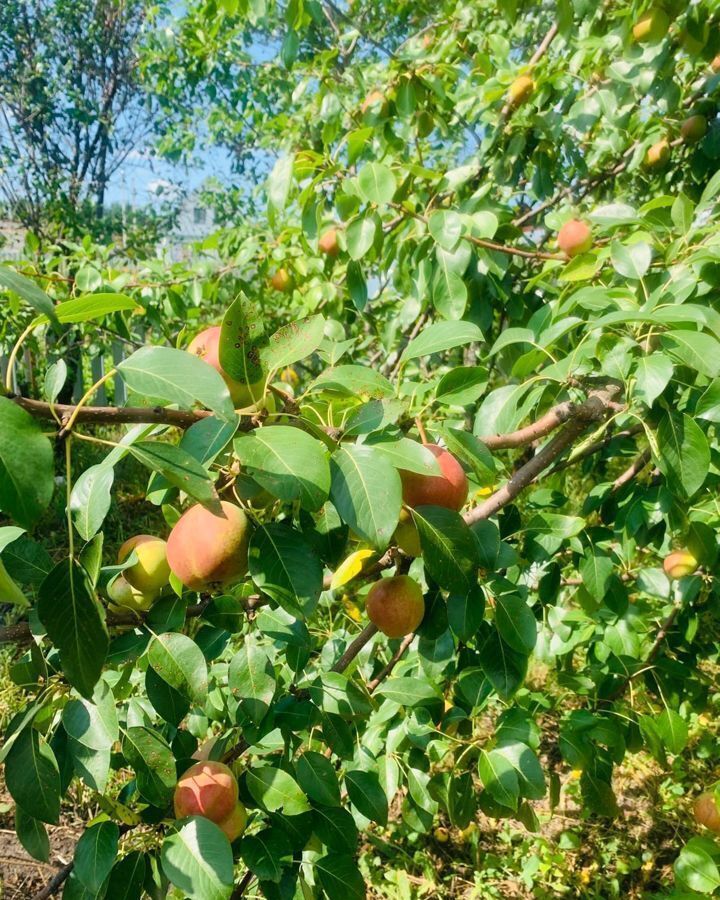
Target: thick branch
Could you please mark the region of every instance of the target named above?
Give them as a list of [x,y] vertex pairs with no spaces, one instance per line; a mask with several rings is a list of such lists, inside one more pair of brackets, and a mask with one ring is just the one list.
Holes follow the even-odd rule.
[[[79,410],[76,421],[92,424],[113,424],[132,423],[163,424],[183,428],[187,428],[204,418],[212,415],[212,411],[204,410],[189,411],[168,409],[161,407],[101,407],[85,406]],[[36,418],[64,423],[69,420],[76,408],[74,405],[58,404],[52,406],[47,402],[12,395],[12,400]]]
[[610,398],[608,392],[599,392],[591,395],[582,405],[577,407],[572,418],[556,436],[547,444],[527,463],[517,470],[510,480],[482,504],[469,511],[464,517],[467,525],[489,518],[514,499],[522,490],[528,486],[566,450],[580,436],[590,423],[601,420],[607,413]]
[[491,450],[515,448],[529,444],[549,434],[574,416],[577,410],[577,405],[568,400],[555,406],[539,419],[529,425],[508,434],[484,436],[479,439]]

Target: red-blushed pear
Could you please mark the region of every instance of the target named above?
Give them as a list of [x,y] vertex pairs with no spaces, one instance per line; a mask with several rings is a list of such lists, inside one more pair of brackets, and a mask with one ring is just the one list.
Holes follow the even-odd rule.
[[193,765],[182,774],[176,786],[173,800],[175,816],[179,819],[191,816],[203,816],[218,824],[227,819],[235,812],[238,801],[238,786],[234,775],[230,768],[221,762],[211,761],[202,761]]
[[322,235],[319,240],[318,245],[320,252],[332,258],[337,257],[340,249],[337,236],[337,229],[334,227],[329,227]]
[[645,157],[646,165],[650,168],[662,168],[667,164],[670,158],[670,147],[667,139],[662,139],[651,146],[648,150]]
[[368,114],[383,118],[387,116],[389,111],[389,105],[386,97],[380,90],[372,90],[366,97],[361,106],[361,112],[363,115]]
[[219,357],[219,346],[221,331],[221,326],[212,326],[199,333],[191,342],[188,347],[188,351],[202,359],[210,365],[221,375],[227,386],[233,403],[236,408],[243,409],[258,403],[262,400],[264,391],[264,380],[260,379],[254,383],[248,384],[233,379],[221,368]]
[[459,511],[465,503],[468,495],[468,482],[467,477],[459,462],[449,451],[434,444],[425,443],[424,445],[437,459],[441,471],[441,475],[424,475],[406,470],[400,470],[403,501],[411,508],[426,505],[441,506]]
[[369,619],[385,635],[392,638],[398,638],[412,633],[422,621],[425,611],[425,603],[420,585],[406,574],[381,579],[372,586],[366,598],[366,608]]
[[238,800],[232,813],[228,817],[216,823],[225,834],[231,843],[237,839],[245,830],[247,823],[247,812],[245,807],[242,802]]
[[679,579],[695,572],[699,564],[697,559],[692,553],[687,550],[672,551],[665,559],[663,563],[664,570],[668,578],[672,580]]
[[287,269],[281,267],[274,272],[270,278],[270,281],[273,288],[279,292],[284,293],[291,292],[293,283],[292,278]]
[[216,514],[199,504],[193,506],[184,513],[173,528],[167,542],[167,555],[171,570],[184,585],[192,590],[199,591],[215,586],[221,586],[237,580],[247,573],[250,530],[249,522],[243,510],[229,502],[221,501],[222,514]]
[[170,570],[167,560],[166,549],[166,542],[160,538],[145,534],[141,534],[130,538],[123,543],[118,552],[118,563],[124,562],[134,549],[138,561],[123,571],[123,577],[131,586],[151,598],[156,597],[168,582]]
[[133,587],[122,574],[113,579],[108,586],[107,591],[108,596],[112,602],[109,606],[109,610],[114,613],[121,612],[127,609],[137,612],[144,612],[150,609],[154,601],[155,597],[147,595]]
[[710,67],[713,72],[717,74],[720,70],[720,54],[715,56],[711,62]]
[[681,126],[681,136],[685,144],[696,143],[701,140],[707,132],[707,119],[702,115],[696,114],[685,119]]
[[720,810],[712,792],[704,792],[695,802],[693,808],[695,821],[700,825],[704,826],[713,832],[720,833]]
[[663,39],[669,30],[670,20],[664,9],[658,7],[642,15],[637,21],[633,27],[633,35],[636,42],[641,43],[656,43]]
[[396,528],[393,539],[398,548],[409,557],[418,557],[422,555],[419,533],[410,513],[406,509],[402,509],[400,514],[398,526]]
[[559,248],[569,259],[586,252],[591,248],[593,240],[590,227],[586,222],[576,219],[571,219],[563,224],[558,233],[557,242]]
[[507,96],[507,102],[512,108],[516,108],[523,104],[530,97],[534,90],[535,86],[535,82],[530,76],[522,75],[515,79],[510,86]]

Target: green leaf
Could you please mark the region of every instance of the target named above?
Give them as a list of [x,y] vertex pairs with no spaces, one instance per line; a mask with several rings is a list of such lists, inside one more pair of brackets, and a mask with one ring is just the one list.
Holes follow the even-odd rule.
[[673,374],[673,365],[669,357],[662,353],[657,352],[647,356],[642,356],[637,362],[635,373],[636,382],[633,394],[648,406],[652,406],[653,402],[663,391],[669,382]]
[[445,426],[441,432],[449,451],[473,470],[481,484],[489,485],[494,483],[496,469],[495,460],[484,442],[472,433],[448,426]]
[[174,758],[170,747],[160,734],[148,727],[142,726],[127,727],[123,736],[122,749],[123,755],[136,774],[138,791],[145,800],[155,806],[163,808],[171,801],[177,779]]
[[92,701],[81,699],[71,699],[62,710],[62,724],[69,736],[90,749],[99,750],[109,749],[119,738],[119,729],[114,696],[105,682],[101,680],[97,684],[93,693]]
[[269,339],[268,346],[261,350],[261,358],[264,366],[267,371],[277,370],[290,365],[309,356],[317,350],[323,339],[325,324],[325,320],[322,315],[312,315],[284,326],[274,333]]
[[306,796],[291,775],[281,769],[270,766],[261,766],[246,770],[247,786],[254,800],[265,809],[271,812],[281,810],[286,815],[296,815],[309,811],[310,807]]
[[682,849],[674,865],[674,871],[679,880],[692,890],[705,894],[713,894],[720,886],[720,871],[715,860],[717,856],[717,846],[712,839],[701,837],[692,837]]
[[218,416],[229,421],[234,419],[235,413],[227,386],[217,371],[197,356],[181,350],[157,346],[146,346],[139,349],[116,367],[129,389],[142,396],[158,399],[189,410],[196,402],[216,412]]
[[196,643],[184,634],[168,632],[154,637],[148,648],[147,655],[149,664],[162,679],[191,702],[201,706],[207,698],[208,683],[207,664],[202,652]]
[[297,428],[279,425],[257,429],[253,434],[236,438],[234,442],[234,449],[241,463],[258,483],[272,494],[285,502],[298,500],[305,509],[312,511],[319,509],[327,498],[330,488],[330,473],[327,450],[321,442]]
[[478,559],[476,542],[470,529],[457,512],[443,507],[429,506],[422,506],[412,511],[413,520],[418,529],[425,567],[440,587],[455,593],[468,593],[477,580]]
[[606,593],[609,581],[615,570],[615,564],[611,558],[597,551],[589,550],[580,564],[579,571],[586,589],[589,593],[598,603],[602,601]]
[[458,366],[444,375],[440,380],[436,388],[435,400],[449,406],[465,406],[475,402],[484,391],[487,385],[487,369],[475,366],[471,367]]
[[179,446],[159,441],[142,441],[129,446],[130,454],[152,471],[158,472],[171,484],[178,488],[202,504],[210,505],[219,503],[219,499],[211,476],[202,464]]
[[429,682],[420,678],[404,677],[394,677],[381,684],[375,693],[401,705],[410,707],[423,704],[429,701],[436,701],[439,697],[437,688]]
[[48,863],[50,850],[49,840],[45,826],[41,821],[24,812],[20,806],[16,806],[15,813],[15,829],[19,842],[29,855],[38,861]]
[[358,176],[358,185],[361,196],[368,202],[380,205],[391,202],[397,188],[395,177],[391,169],[380,163],[367,163],[361,169]]
[[109,639],[103,615],[87,573],[80,565],[72,560],[65,559],[56,565],[43,581],[39,588],[38,615],[49,637],[60,653],[65,676],[83,697],[90,698],[99,679],[109,646]]
[[321,887],[326,894],[329,900],[365,900],[367,894],[364,880],[353,857],[349,855],[337,853],[331,853],[315,862],[315,870],[318,874]]
[[[96,294],[89,294],[59,303],[53,308],[58,321],[62,323],[80,323],[103,317],[114,312],[129,311],[137,309],[139,305],[135,299],[121,294],[111,293],[100,293]],[[50,320],[46,315],[42,315],[32,323],[37,325],[46,323]]]
[[613,266],[618,273],[630,279],[637,280],[642,278],[646,273],[651,263],[652,253],[650,245],[643,242],[639,242],[629,245],[625,245],[615,239],[611,245],[611,257]]
[[254,834],[243,837],[240,847],[240,854],[243,861],[248,868],[259,880],[280,883],[284,868],[292,863],[292,847],[286,834],[278,828],[266,828]]
[[695,417],[716,423],[720,422],[720,381],[713,381],[705,390],[699,400],[695,408]]
[[468,292],[467,287],[461,275],[450,266],[446,255],[438,256],[438,262],[434,269],[431,288],[432,300],[434,307],[440,315],[446,319],[455,321],[461,319],[465,312],[468,298]]
[[350,800],[359,812],[368,819],[384,826],[388,820],[388,799],[380,783],[378,776],[375,772],[356,770],[346,771],[345,778],[345,784]]
[[384,376],[370,368],[358,365],[342,365],[325,369],[321,375],[310,385],[309,391],[320,390],[338,392],[347,396],[356,396],[362,400],[389,398],[394,397],[395,391],[392,385]]
[[335,769],[330,761],[320,753],[312,751],[306,751],[296,760],[296,773],[300,786],[312,802],[326,806],[340,806],[340,792]]
[[110,508],[111,502],[111,491],[114,480],[114,468],[106,463],[101,463],[93,466],[83,471],[72,487],[69,507],[73,524],[79,535],[85,540],[89,540],[100,530]]
[[425,475],[441,475],[441,470],[437,459],[430,450],[418,442],[409,438],[403,437],[399,438],[389,437],[385,434],[369,435],[365,442],[366,446],[371,446],[386,456],[397,469]]
[[232,852],[228,839],[216,824],[200,816],[183,820],[178,830],[167,837],[163,843],[160,856],[163,873],[189,900],[228,900],[233,890],[233,863]]
[[459,640],[467,642],[476,634],[484,618],[485,598],[482,589],[478,586],[474,586],[466,593],[452,594],[448,597],[447,606],[448,623],[453,633]]
[[489,628],[485,639],[479,644],[480,664],[487,677],[502,700],[509,700],[522,684],[527,670],[527,656],[512,650],[501,638],[498,632],[494,628]]
[[321,563],[301,533],[285,523],[272,523],[258,526],[251,537],[249,548],[249,570],[254,583],[260,591],[273,599],[291,614],[301,617],[309,617],[315,609],[323,587],[323,571]]
[[9,399],[0,396],[0,510],[10,516],[23,528],[30,529],[35,525],[49,504],[54,490],[54,466],[52,445],[47,437],[43,436],[41,427],[28,412]]
[[674,754],[680,754],[687,744],[688,736],[688,726],[684,719],[676,712],[670,709],[665,709],[654,721],[659,734],[669,751]]
[[284,210],[287,203],[293,175],[294,154],[279,156],[267,181],[268,205],[268,215],[272,224],[276,219],[276,215]]
[[45,316],[59,328],[59,324],[52,299],[29,278],[18,273],[4,265],[0,265],[0,285],[16,294],[39,313]]
[[276,681],[273,666],[266,652],[248,637],[239,650],[231,659],[228,674],[228,687],[234,698],[239,701],[241,708],[254,722],[259,723],[267,713],[275,693]]
[[520,790],[517,772],[512,764],[500,750],[494,749],[487,752],[482,749],[478,762],[478,772],[485,788],[498,804],[516,810],[520,794]]
[[5,781],[8,791],[16,803],[28,815],[43,822],[55,825],[59,820],[61,792],[60,775],[57,760],[50,746],[34,727],[25,727],[15,739],[5,759]]
[[358,217],[348,226],[346,233],[346,239],[348,251],[351,258],[356,261],[362,259],[365,255],[372,247],[376,238],[377,225],[375,216],[371,214]]
[[520,597],[511,593],[498,593],[495,598],[495,619],[498,630],[504,642],[513,649],[521,653],[528,653],[532,651],[535,645],[537,637],[537,625],[534,615],[525,601]]
[[661,334],[661,343],[667,354],[681,364],[710,378],[716,378],[720,373],[720,342],[712,336],[698,332],[686,330],[670,330]]
[[462,217],[457,212],[450,210],[436,210],[430,216],[428,222],[428,229],[435,242],[448,251],[454,250],[460,240],[463,229]]
[[331,671],[320,673],[310,687],[310,696],[315,705],[326,713],[339,715],[346,718],[359,717],[366,717],[372,712],[373,706],[366,692],[357,684],[341,673]]
[[372,446],[344,446],[333,454],[331,461],[332,478],[330,496],[341,518],[352,530],[376,549],[382,551],[387,547],[397,526],[402,502],[402,488],[399,474],[388,458]]
[[329,807],[325,806],[316,806],[313,810],[313,830],[330,851],[353,851],[357,845],[358,837],[358,830],[352,815],[347,809],[336,806]]
[[133,851],[128,854],[114,866],[111,872],[104,900],[137,900],[137,897],[142,896],[142,889],[145,879],[147,866],[144,854],[138,851]]
[[472,323],[463,321],[456,321],[452,322],[438,322],[426,327],[418,336],[409,342],[401,357],[403,362],[416,358],[437,353],[473,342],[480,342],[484,340],[482,332],[478,326]]
[[672,489],[678,489],[688,497],[693,496],[703,484],[708,474],[710,463],[710,449],[704,433],[691,417],[685,414],[668,413],[661,421],[657,433],[657,444],[659,451],[657,463],[661,471],[668,479]]
[[119,828],[114,822],[104,821],[91,826],[84,831],[76,845],[74,859],[74,874],[91,894],[98,895],[104,882],[110,873],[117,856],[119,835]]

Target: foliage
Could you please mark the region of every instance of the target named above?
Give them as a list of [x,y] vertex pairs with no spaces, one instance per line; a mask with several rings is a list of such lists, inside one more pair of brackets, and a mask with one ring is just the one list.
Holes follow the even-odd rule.
[[[71,328],[107,353],[104,334],[131,344],[112,376],[131,392],[127,407],[54,406],[65,378],[59,351],[35,377],[35,397],[0,397],[0,508],[10,521],[0,529],[0,559],[29,602],[5,637],[22,643],[13,676],[28,700],[8,726],[2,756],[22,842],[39,856],[74,778],[96,793],[103,814],[87,826],[65,878],[67,896],[112,897],[129,884],[135,896],[186,896],[203,900],[241,896],[253,882],[265,897],[364,897],[368,861],[356,862],[359,841],[439,839],[437,825],[464,835],[479,816],[537,830],[539,809],[557,805],[560,770],[577,772],[575,792],[590,822],[619,814],[616,769],[629,759],[654,761],[669,793],[690,745],[712,760],[698,723],[716,697],[718,664],[717,509],[720,342],[718,243],[717,13],[710,1],[677,8],[650,42],[632,35],[640,4],[478,4],[370,4],[291,3],[286,9],[231,2],[192,4],[174,31],[148,37],[142,69],[170,116],[162,148],[175,156],[192,150],[193,103],[209,103],[212,138],[242,147],[237,171],[261,171],[274,151],[263,212],[213,236],[202,248],[218,255],[169,272],[152,259],[129,271],[90,241],[71,247],[72,258],[30,261],[19,275],[0,269],[10,302],[5,327],[16,354],[36,340],[61,348]],[[223,499],[243,506],[252,531],[237,538],[248,572],[240,581],[191,592],[175,576],[146,612],[108,608],[113,579],[131,576],[138,552],[117,563],[103,550],[103,527],[121,481],[115,471],[129,457],[148,470],[147,498],[171,529],[196,502],[213,512]],[[233,845],[208,817],[173,818],[172,791],[198,748],[233,766],[250,824]],[[400,573],[421,584],[426,613],[415,633],[391,640],[364,619],[363,603],[373,582]],[[444,444],[466,471],[471,493],[465,504],[403,506],[403,479],[440,473],[427,442]],[[674,854],[677,897],[717,892],[720,846],[700,830]],[[185,348],[200,326],[223,317],[219,357],[226,379],[263,385],[261,402],[234,412],[226,380]],[[67,490],[67,542],[56,560],[44,555],[38,531],[58,477]],[[593,241],[570,259],[550,240],[572,218],[589,222]],[[673,550],[687,550],[697,565],[670,581],[662,563]],[[705,137],[687,142],[679,126],[691,112],[709,120]],[[242,55],[253,34],[279,51],[270,63]],[[493,857],[481,862],[475,838],[476,889],[504,864]],[[397,548],[400,517],[417,532],[418,555]],[[78,464],[77,450],[88,441],[108,454],[90,468]],[[649,163],[647,150],[667,136],[670,160],[663,169]],[[206,533],[185,546],[190,566],[198,566]],[[527,76],[524,102],[508,91],[517,76]]]

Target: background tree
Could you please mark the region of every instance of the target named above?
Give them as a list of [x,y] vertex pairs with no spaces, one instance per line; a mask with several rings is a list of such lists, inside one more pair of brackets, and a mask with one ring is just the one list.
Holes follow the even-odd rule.
[[0,191],[18,219],[38,233],[50,223],[67,231],[103,217],[108,182],[131,150],[143,146],[152,126],[150,103],[138,82],[137,43],[145,25],[147,4],[141,0],[79,0],[69,3],[53,0],[26,3],[21,0],[8,0],[0,10]]

